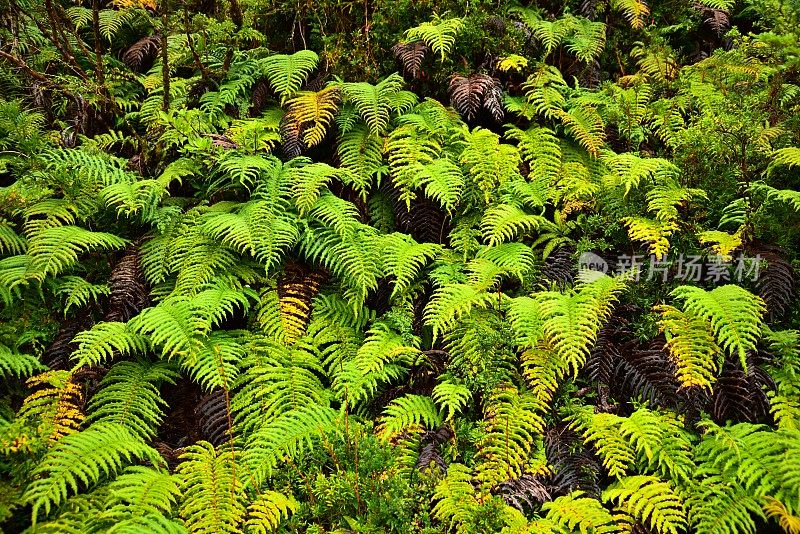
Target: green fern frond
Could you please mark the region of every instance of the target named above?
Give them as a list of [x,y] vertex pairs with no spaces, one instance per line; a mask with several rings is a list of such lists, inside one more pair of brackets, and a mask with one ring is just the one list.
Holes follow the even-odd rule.
[[517,206],[502,204],[488,208],[484,213],[481,223],[481,233],[489,246],[494,246],[508,241],[512,241],[527,233],[537,230],[546,220],[542,216],[529,214]]
[[324,163],[314,163],[293,168],[289,171],[294,191],[294,202],[301,216],[306,215],[315,205],[321,194],[323,189],[338,174],[339,170]]
[[641,0],[611,0],[611,7],[616,10],[621,11],[630,24],[633,29],[639,29],[644,27],[645,23],[645,18],[649,15],[650,10],[646,3]]
[[425,396],[408,394],[402,397],[393,400],[386,408],[380,420],[380,425],[377,429],[378,435],[385,440],[390,440],[401,433],[410,432],[417,432],[426,428],[430,430],[438,428],[442,424],[443,418],[432,398]]
[[460,167],[448,159],[442,157],[420,167],[415,178],[420,185],[424,186],[426,196],[439,203],[449,214],[459,205],[465,185],[464,175]]
[[553,501],[545,503],[542,507],[542,511],[546,512],[546,519],[560,527],[563,531],[599,534],[606,534],[623,531],[625,525],[619,525],[617,519],[612,516],[610,512],[603,507],[598,500],[587,497],[581,497],[581,492],[574,492],[569,495],[559,497]]
[[789,189],[776,189],[765,184],[756,182],[750,185],[752,191],[764,194],[769,201],[775,201],[784,203],[790,206],[796,211],[800,211],[800,191]]
[[605,133],[605,126],[602,118],[595,108],[588,106],[575,106],[566,111],[558,109],[553,111],[554,115],[559,119],[568,133],[591,155],[595,157],[599,156],[600,152],[604,145]]
[[775,167],[780,166],[795,167],[800,165],[800,148],[794,147],[789,147],[776,150],[773,152],[772,157],[768,171],[772,171]]
[[22,353],[0,342],[0,372],[4,377],[13,376],[20,378],[28,377],[38,371],[43,371],[47,368],[34,356]]
[[265,338],[255,337],[245,347],[247,356],[241,363],[242,370],[234,385],[235,392],[231,400],[231,409],[237,426],[247,432],[276,420],[284,413],[310,405],[321,405],[326,402],[327,393],[320,377],[325,376],[325,371],[313,348],[302,342],[290,347]]
[[595,413],[587,407],[572,416],[572,423],[574,427],[581,431],[585,442],[593,445],[603,461],[603,465],[608,471],[610,476],[620,477],[625,475],[636,460],[636,450],[620,432],[619,427],[623,419],[617,415],[606,413]]
[[244,360],[246,352],[235,334],[223,331],[211,332],[197,351],[181,360],[181,367],[188,371],[189,376],[205,390],[210,391],[219,388],[230,390],[238,375],[240,363]]
[[627,152],[618,154],[606,153],[602,158],[611,173],[605,177],[606,183],[612,186],[625,185],[625,196],[633,189],[637,188],[645,181],[651,181],[655,184],[673,181],[679,174],[679,170],[673,163],[661,158],[642,158],[632,153]]
[[101,515],[102,520],[112,522],[108,532],[125,532],[140,529],[149,529],[156,532],[173,532],[179,530],[179,525],[169,519],[180,495],[178,480],[167,472],[143,466],[130,466],[109,485],[110,506]]
[[465,165],[471,177],[483,195],[485,202],[489,203],[495,190],[507,182],[519,176],[520,155],[518,150],[511,145],[500,143],[500,137],[496,134],[479,126],[471,131],[464,131],[464,141],[465,146],[460,157],[461,164]]
[[83,485],[95,485],[103,478],[113,476],[123,465],[136,459],[147,460],[157,465],[161,463],[161,458],[157,452],[132,433],[124,426],[111,422],[94,424],[84,431],[72,434],[61,439],[45,456],[33,471],[34,481],[26,488],[23,498],[32,505],[32,516],[36,518],[40,510],[44,510],[45,514],[49,514],[53,506],[58,506],[67,499],[69,493],[77,493]]
[[92,365],[99,365],[114,358],[118,354],[126,356],[145,353],[148,349],[149,345],[147,337],[139,334],[130,328],[125,323],[115,322],[99,322],[90,329],[79,333],[72,341],[78,345],[77,349],[72,355],[72,359],[77,362],[77,366]]
[[519,477],[527,466],[535,438],[543,433],[545,424],[541,414],[545,406],[532,392],[518,389],[509,385],[500,385],[492,391],[485,407],[486,435],[479,445],[479,456],[480,462],[477,467],[477,478],[486,488],[490,488],[503,481]]
[[436,289],[430,301],[425,309],[424,316],[425,323],[432,327],[434,339],[454,327],[460,318],[470,313],[473,309],[488,308],[497,302],[498,295],[490,293],[467,284],[446,284],[445,286]]
[[676,366],[676,376],[682,387],[695,387],[711,389],[712,384],[716,381],[716,376],[720,367],[721,350],[714,340],[713,331],[710,324],[704,319],[683,313],[674,307],[663,305],[655,309],[661,313],[660,327],[667,339],[666,347],[669,351],[671,357]]
[[409,366],[420,353],[419,348],[419,340],[415,337],[410,339],[395,332],[384,323],[378,321],[370,329],[364,342],[358,351],[354,362],[357,367],[366,373],[378,372],[387,364],[400,362]]
[[91,301],[97,302],[101,297],[110,295],[110,287],[106,284],[93,284],[81,277],[77,276],[65,276],[58,279],[56,293],[62,295],[66,296],[64,307],[64,314],[66,315],[72,307],[78,308],[86,306]]
[[566,48],[571,52],[575,54],[577,58],[585,63],[589,63],[598,58],[604,49],[606,37],[606,25],[601,22],[594,22],[582,17],[574,17],[573,28],[572,35],[566,39]]
[[685,311],[710,323],[719,344],[731,355],[738,355],[744,369],[747,369],[747,352],[754,350],[761,333],[763,322],[762,317],[766,309],[763,300],[740,286],[730,284],[717,287],[710,291],[690,286],[680,286],[670,294],[673,298],[685,301],[684,307]]
[[665,184],[654,187],[647,193],[648,211],[654,213],[657,220],[662,221],[673,221],[678,218],[678,212],[677,207],[686,203],[693,198],[702,198],[707,199],[706,193],[701,189],[693,189],[681,187],[671,181]]
[[296,458],[305,451],[312,448],[315,440],[325,434],[336,431],[339,413],[333,409],[315,404],[306,404],[305,406],[283,413],[273,421],[258,428],[248,441],[244,456],[256,483],[263,481],[273,470],[285,456]]
[[379,137],[372,134],[368,126],[362,125],[356,125],[350,130],[342,134],[339,138],[337,148],[337,154],[342,167],[361,176],[362,183],[369,183],[374,174],[381,175],[386,171],[383,159],[383,142]]
[[76,226],[61,226],[45,229],[33,235],[29,241],[28,255],[32,258],[28,268],[32,276],[42,280],[49,275],[56,275],[73,267],[79,260],[79,255],[87,252],[122,249],[127,245],[127,241],[110,233],[95,232]]
[[394,233],[384,237],[382,260],[385,275],[394,277],[394,285],[392,296],[398,295],[410,288],[419,275],[422,269],[441,252],[441,247],[432,243],[418,243],[404,234]]
[[378,136],[382,135],[388,125],[393,108],[393,101],[392,97],[400,93],[404,85],[403,77],[396,73],[394,73],[374,85],[365,82],[351,83],[342,83],[341,87],[346,101],[354,104],[359,114],[369,127],[372,134]]
[[7,255],[18,255],[26,253],[27,245],[25,239],[15,232],[10,222],[0,217],[0,254]]
[[263,71],[272,87],[281,98],[281,103],[285,102],[297,92],[307,77],[317,66],[319,59],[318,55],[310,50],[302,50],[290,55],[280,54],[267,57],[262,63]]
[[603,491],[602,497],[605,502],[612,501],[616,503],[618,508],[642,524],[647,524],[659,533],[677,534],[686,529],[687,523],[681,498],[669,484],[651,476],[639,475],[624,477]]
[[180,515],[192,532],[238,532],[246,512],[243,487],[233,452],[229,449],[217,451],[209,442],[202,441],[186,447],[176,471],[183,496],[180,508]]
[[470,389],[463,384],[446,380],[437,384],[432,391],[432,397],[442,411],[446,420],[451,420],[466,407],[472,396]]
[[544,65],[531,75],[522,87],[526,91],[525,95],[527,103],[535,109],[536,113],[549,118],[559,117],[561,113],[566,113],[562,110],[567,103],[563,93],[567,90],[567,85],[560,72],[555,66]]
[[424,41],[434,52],[440,55],[441,61],[444,61],[446,55],[455,43],[456,36],[464,26],[464,19],[456,18],[444,19],[435,14],[431,22],[425,22],[418,26],[410,29],[406,31],[406,36],[410,41],[419,40]]
[[530,166],[530,174],[537,179],[541,177],[554,184],[559,176],[561,168],[561,147],[553,131],[547,128],[533,127],[523,130],[513,126],[508,126],[505,137],[517,141],[519,150],[523,158]]
[[163,409],[167,404],[161,397],[159,387],[163,383],[174,385],[179,374],[163,362],[153,363],[140,360],[134,362],[121,361],[114,365],[100,383],[100,389],[92,398],[88,405],[88,421],[92,423],[101,423],[112,422],[128,428],[133,434],[145,439],[153,438],[164,415]]
[[293,513],[297,511],[299,505],[293,497],[288,497],[278,492],[272,491],[266,491],[260,493],[258,497],[248,507],[248,518],[246,524],[250,532],[257,534],[266,534],[277,530],[283,518],[287,518]]
[[715,477],[705,479],[702,484],[695,485],[691,494],[686,500],[686,505],[690,525],[699,533],[740,534],[756,534],[756,523],[753,518],[764,518],[760,500],[747,493],[738,485]]

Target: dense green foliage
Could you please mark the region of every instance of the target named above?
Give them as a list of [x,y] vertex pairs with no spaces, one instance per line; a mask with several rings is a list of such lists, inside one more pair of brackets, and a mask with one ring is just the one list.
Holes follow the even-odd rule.
[[800,309],[794,295],[800,255],[800,6],[796,0],[679,0],[648,5],[642,0],[512,3],[399,1],[165,0],[10,0],[0,4],[0,429],[0,529],[9,532],[172,532],[745,533],[800,530]]

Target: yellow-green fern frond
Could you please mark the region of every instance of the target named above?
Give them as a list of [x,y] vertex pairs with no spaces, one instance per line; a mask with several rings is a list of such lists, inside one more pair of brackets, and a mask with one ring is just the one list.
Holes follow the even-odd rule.
[[660,328],[665,334],[667,341],[666,346],[676,366],[676,376],[682,387],[697,387],[711,389],[720,368],[721,350],[715,342],[711,326],[705,319],[687,314],[671,306],[664,305],[656,308],[661,314]]
[[738,355],[744,369],[747,370],[747,352],[754,350],[761,333],[763,321],[762,317],[766,309],[763,300],[740,286],[729,284],[707,291],[701,288],[688,286],[680,286],[671,293],[673,298],[685,301],[684,310],[690,314],[709,321],[719,344],[731,355]]

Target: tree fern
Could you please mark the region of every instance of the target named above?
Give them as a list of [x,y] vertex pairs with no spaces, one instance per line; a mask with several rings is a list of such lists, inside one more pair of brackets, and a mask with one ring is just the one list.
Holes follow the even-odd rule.
[[376,85],[369,84],[365,82],[351,83],[345,83],[341,84],[345,100],[354,104],[359,114],[365,121],[373,135],[381,135],[386,129],[392,112],[395,108],[393,98],[402,90],[404,83],[402,77],[395,73],[382,80]]
[[670,485],[654,477],[640,475],[636,476],[625,477],[607,488],[603,493],[603,500],[616,502],[619,508],[642,524],[648,524],[660,533],[670,533],[675,534],[686,529],[686,521],[681,498]]
[[34,480],[26,489],[24,499],[32,505],[34,518],[42,508],[47,515],[52,507],[60,505],[67,497],[70,492],[74,493],[79,490],[80,484],[93,485],[105,477],[113,476],[123,465],[136,459],[149,460],[157,465],[161,460],[158,454],[120,423],[96,423],[84,431],[62,438],[34,470],[33,474],[40,477]]
[[281,97],[282,102],[286,101],[296,93],[310,73],[316,68],[319,58],[315,52],[308,50],[302,50],[290,55],[278,54],[269,57],[262,61],[263,70],[275,92]]
[[378,434],[384,439],[389,440],[401,433],[420,431],[424,429],[434,429],[441,425],[443,418],[431,397],[416,395],[406,395],[391,402],[384,411],[380,425],[377,430]]
[[709,291],[694,287],[682,286],[671,292],[674,298],[685,301],[684,310],[693,315],[709,321],[719,344],[730,354],[738,356],[744,369],[747,369],[746,353],[754,349],[761,332],[762,316],[765,310],[765,306],[762,300],[741,287],[734,285],[724,285]]
[[686,314],[670,306],[662,306],[657,309],[662,315],[660,327],[667,337],[666,347],[676,365],[677,378],[683,387],[697,387],[710,389],[715,380],[721,365],[721,350],[714,340],[712,327],[704,319]]
[[441,61],[444,61],[446,55],[454,44],[457,35],[464,25],[463,20],[459,18],[444,19],[435,14],[432,22],[425,22],[418,26],[410,29],[406,31],[406,36],[412,40],[419,40],[423,41],[436,53],[440,55]]
[[323,141],[334,118],[340,98],[338,86],[332,86],[317,92],[309,92],[305,91],[297,93],[292,99],[287,102],[288,110],[284,117],[285,121],[291,122],[301,129],[303,142],[308,147],[316,146]]
[[125,427],[134,435],[147,439],[152,437],[163,418],[166,403],[160,396],[159,386],[164,383],[174,385],[178,374],[168,366],[161,363],[153,364],[141,360],[134,362],[123,361],[114,365],[100,383],[101,388],[88,404],[89,421],[95,423],[113,422]]
[[180,509],[180,514],[192,532],[238,532],[246,512],[243,491],[243,484],[240,480],[235,458],[232,451],[223,449],[218,451],[209,443],[201,441],[186,448],[177,471],[181,484],[183,499]]
[[19,378],[23,378],[32,375],[37,371],[41,371],[45,370],[45,366],[34,356],[18,352],[17,350],[0,343],[0,373],[6,377],[14,375]]
[[544,407],[543,403],[530,392],[507,385],[501,385],[493,390],[486,404],[485,415],[487,430],[485,437],[479,445],[479,456],[480,462],[477,467],[477,479],[487,488],[491,488],[502,481],[519,477],[526,467],[535,438],[543,432],[544,422],[540,414]]
[[261,493],[248,507],[248,518],[246,523],[248,528],[253,532],[257,534],[264,534],[277,530],[282,519],[290,516],[293,512],[297,511],[298,505],[297,501],[293,498],[274,491],[267,491]]

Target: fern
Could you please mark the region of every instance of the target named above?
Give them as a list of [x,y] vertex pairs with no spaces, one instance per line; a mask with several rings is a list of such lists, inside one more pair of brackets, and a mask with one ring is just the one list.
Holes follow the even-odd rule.
[[550,522],[570,531],[590,532],[598,534],[617,532],[621,529],[616,520],[597,500],[587,497],[582,497],[580,492],[576,492],[569,495],[559,497],[553,501],[544,504],[542,510],[546,512],[546,519]]
[[765,306],[762,300],[741,287],[734,285],[724,285],[709,291],[694,287],[684,286],[675,289],[671,294],[675,299],[685,300],[684,311],[709,322],[720,346],[732,355],[738,355],[744,369],[747,369],[747,352],[755,349],[756,343],[760,335]]
[[442,381],[435,386],[432,392],[432,397],[447,420],[451,420],[466,407],[471,397],[471,393],[468,387],[463,384],[449,381]]
[[604,145],[604,140],[605,134],[603,121],[597,110],[591,107],[577,106],[566,111],[554,108],[553,113],[561,122],[564,126],[567,132],[583,147],[593,156],[598,156]]
[[389,440],[402,433],[409,432],[419,432],[425,428],[434,429],[441,425],[443,418],[431,397],[416,395],[406,395],[391,402],[384,411],[380,425],[377,429],[378,435],[384,439]]
[[281,520],[285,517],[289,517],[291,513],[296,512],[298,508],[298,503],[291,497],[287,497],[280,493],[273,491],[267,491],[261,493],[248,507],[248,513],[247,526],[253,532],[259,534],[264,534],[277,530]]
[[78,348],[72,355],[72,359],[77,361],[79,366],[88,365],[97,365],[114,358],[116,354],[129,355],[146,352],[149,347],[147,338],[131,330],[126,324],[118,322],[102,322],[95,325],[89,330],[83,331],[75,337],[74,342],[78,344]]
[[354,104],[359,114],[367,124],[372,134],[378,136],[383,134],[389,122],[391,113],[396,109],[396,97],[401,93],[403,85],[403,78],[395,73],[380,81],[376,86],[365,82],[353,83],[342,83],[341,86],[345,100]]
[[497,296],[467,284],[450,284],[436,289],[430,302],[425,309],[425,322],[432,327],[434,339],[454,327],[460,318],[470,313],[474,309],[488,308],[497,301]]
[[425,42],[431,49],[435,53],[439,54],[441,61],[444,61],[445,57],[455,43],[456,36],[463,27],[464,23],[462,19],[457,18],[444,19],[435,14],[431,22],[425,22],[418,26],[410,29],[406,31],[406,36],[412,40],[420,40]]
[[307,147],[316,146],[323,141],[327,133],[328,128],[333,121],[339,100],[339,87],[332,86],[317,92],[300,92],[287,102],[288,110],[283,120],[295,124],[302,132],[302,140]]
[[172,515],[172,510],[180,496],[180,490],[177,480],[168,473],[160,470],[142,466],[130,466],[109,485],[110,505],[101,515],[101,519],[113,522],[108,531],[112,532],[139,529],[149,529],[155,531],[178,531],[181,527],[178,522],[167,518]]
[[135,362],[120,362],[114,365],[100,383],[101,390],[88,403],[89,421],[93,423],[102,423],[111,422],[126,427],[131,433],[144,439],[152,438],[163,418],[166,403],[160,396],[159,386],[163,383],[174,385],[178,374],[168,366],[160,363],[152,364],[140,360]]
[[180,514],[192,532],[238,532],[246,512],[243,491],[243,485],[239,478],[233,452],[229,450],[216,451],[210,443],[202,441],[186,448],[176,472],[181,482],[181,490],[184,496],[180,509]]
[[33,277],[42,280],[49,275],[54,276],[73,267],[79,261],[79,254],[91,251],[113,250],[124,248],[127,242],[123,239],[112,234],[101,232],[95,232],[76,226],[61,226],[46,229],[36,233],[29,241],[28,253],[32,259],[27,269]]
[[328,432],[334,431],[338,418],[338,413],[330,408],[314,404],[306,405],[284,413],[268,424],[262,426],[250,437],[244,456],[256,482],[264,480],[273,470],[284,457],[295,458],[307,449],[312,448],[315,440]]
[[19,378],[28,377],[38,371],[42,371],[46,369],[44,365],[34,356],[18,352],[13,348],[0,343],[0,372],[6,377],[14,375]]
[[509,385],[501,385],[494,389],[486,403],[485,416],[487,423],[486,435],[479,445],[479,454],[480,462],[477,468],[477,478],[486,488],[490,488],[505,480],[519,477],[525,469],[529,459],[535,437],[544,431],[544,422],[540,414],[544,407],[543,403],[529,391],[521,391]]
[[675,222],[669,221],[663,221],[655,220],[643,217],[627,217],[621,220],[628,228],[628,233],[631,239],[645,242],[649,244],[649,250],[656,258],[660,260],[664,258],[669,250],[670,246],[669,239],[678,228]]
[[644,27],[645,17],[650,13],[649,6],[640,0],[612,0],[611,4],[612,8],[622,12],[623,14],[628,20],[632,28],[639,29]]
[[290,55],[277,54],[263,60],[262,68],[272,87],[281,98],[283,104],[296,93],[310,73],[316,68],[319,58],[315,52],[308,50],[302,50]]
[[48,453],[34,470],[33,475],[37,477],[25,490],[24,499],[32,505],[32,514],[34,519],[42,508],[48,515],[53,506],[57,506],[66,500],[69,492],[78,492],[80,483],[91,485],[97,484],[102,478],[112,476],[126,463],[138,458],[157,464],[161,462],[159,454],[119,423],[96,423],[83,431],[62,438]]
[[686,528],[686,520],[684,516],[682,500],[668,484],[654,477],[638,475],[626,477],[612,485],[603,492],[603,501],[615,501],[619,508],[642,524],[647,523],[659,532],[676,534]]
[[704,319],[686,314],[670,306],[662,306],[657,309],[662,315],[660,327],[665,334],[667,339],[666,347],[676,365],[676,376],[683,387],[697,387],[710,389],[715,380],[720,367],[721,350],[715,342],[711,326]]

